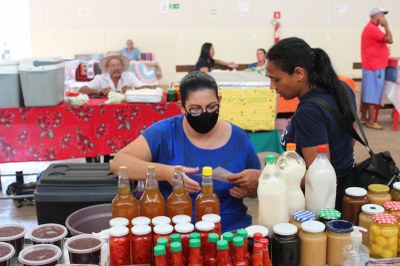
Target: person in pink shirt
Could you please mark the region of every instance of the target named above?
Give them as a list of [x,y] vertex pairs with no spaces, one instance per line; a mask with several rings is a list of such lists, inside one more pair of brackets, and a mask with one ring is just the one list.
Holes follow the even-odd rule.
[[[374,121],[375,105],[380,103],[385,77],[385,69],[388,65],[389,50],[387,44],[391,44],[393,41],[392,34],[385,16],[389,11],[379,7],[374,7],[370,13],[370,21],[365,27],[362,33],[361,40],[362,75],[361,110],[361,123],[372,129],[383,129],[383,127]],[[384,31],[379,28],[380,25]]]

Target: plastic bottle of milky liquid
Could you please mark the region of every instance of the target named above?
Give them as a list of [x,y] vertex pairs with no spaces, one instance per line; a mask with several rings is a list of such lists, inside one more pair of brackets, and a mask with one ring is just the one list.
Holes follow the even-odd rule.
[[280,172],[281,177],[285,180],[288,188],[287,195],[288,199],[289,217],[295,212],[301,210],[305,210],[305,198],[300,186],[301,181],[306,171],[306,166],[305,162],[301,156],[296,152],[296,144],[292,143],[288,143],[286,146],[287,151],[282,154],[277,160],[276,164]]
[[259,178],[258,192],[259,206],[259,224],[267,227],[272,235],[274,225],[280,223],[287,223],[289,220],[287,193],[287,186],[285,180],[280,176],[279,171],[275,163],[275,155],[267,155],[265,159],[266,161],[266,165]]
[[311,211],[318,214],[320,210],[324,208],[335,208],[336,190],[336,176],[335,171],[328,158],[326,153],[327,149],[327,145],[319,145],[317,149],[318,153],[316,158],[311,165],[306,173],[305,194],[306,210]]

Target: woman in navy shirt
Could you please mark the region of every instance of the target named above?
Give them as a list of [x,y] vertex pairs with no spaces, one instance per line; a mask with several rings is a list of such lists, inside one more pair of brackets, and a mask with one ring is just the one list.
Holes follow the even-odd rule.
[[203,72],[209,72],[213,69],[215,65],[220,65],[229,67],[234,69],[238,67],[238,65],[233,62],[227,62],[220,60],[216,59],[212,59],[214,58],[215,51],[214,46],[210,43],[204,43],[201,48],[201,50],[199,58],[194,67],[194,71],[195,70]]

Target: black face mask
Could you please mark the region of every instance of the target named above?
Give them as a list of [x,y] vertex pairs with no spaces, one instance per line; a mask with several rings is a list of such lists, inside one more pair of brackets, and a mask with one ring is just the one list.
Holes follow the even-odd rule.
[[205,112],[202,113],[198,116],[193,116],[189,113],[186,114],[186,118],[190,126],[197,132],[202,134],[207,133],[213,129],[217,122],[219,113],[219,109],[211,113]]

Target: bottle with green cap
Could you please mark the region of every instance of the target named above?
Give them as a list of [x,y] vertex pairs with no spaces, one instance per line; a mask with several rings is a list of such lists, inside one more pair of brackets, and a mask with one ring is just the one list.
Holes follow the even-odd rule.
[[208,250],[206,253],[204,260],[204,264],[207,265],[217,265],[217,242],[219,239],[219,235],[216,233],[210,233],[208,236]]
[[181,235],[176,233],[172,234],[170,236],[170,241],[171,243],[175,242],[179,242],[180,244],[181,240]]
[[220,215],[220,202],[218,196],[214,192],[213,182],[212,177],[212,168],[208,166],[204,166],[202,170],[202,189],[196,199],[196,222],[201,221],[203,215],[210,213],[216,214]]
[[227,241],[228,243],[229,256],[231,261],[234,261],[235,256],[234,253],[233,240],[234,236],[232,232],[226,232],[222,234],[222,239]]
[[158,241],[155,243],[159,246],[164,246],[166,251],[166,256],[167,262],[169,262],[171,258],[170,249],[168,241],[168,239],[163,237],[164,238],[160,238],[156,240]]
[[226,266],[233,265],[232,262],[232,261],[229,255],[229,245],[227,240],[223,239],[224,240],[219,240],[217,241],[218,259],[218,265],[228,265]]
[[201,237],[199,233],[197,232],[192,232],[194,233],[190,233],[189,238],[190,236],[190,240],[193,239],[199,239],[200,241],[200,237]]
[[245,257],[250,263],[251,255],[248,249],[248,232],[247,230],[242,228],[237,230],[237,236],[241,236],[244,240],[245,252]]
[[172,242],[170,246],[171,254],[171,265],[177,266],[181,266],[185,265],[184,258],[182,252],[182,246],[180,242]]
[[200,239],[190,239],[189,243],[190,249],[190,253],[189,258],[188,265],[195,266],[199,266],[203,265],[203,258],[201,255],[201,243]]
[[244,241],[243,237],[239,236],[237,236],[233,238],[233,244],[234,248],[235,260],[234,261],[236,266],[247,266],[249,265],[249,261],[245,258],[246,250],[244,245]]
[[167,265],[167,260],[165,247],[161,245],[156,245],[154,248],[155,266],[162,266]]
[[280,223],[285,223],[289,222],[289,211],[287,193],[287,186],[285,180],[280,176],[278,167],[275,165],[276,159],[274,155],[267,155],[265,158],[266,164],[259,178],[258,188],[259,212],[259,217],[258,224],[267,227],[271,233],[274,225]]

